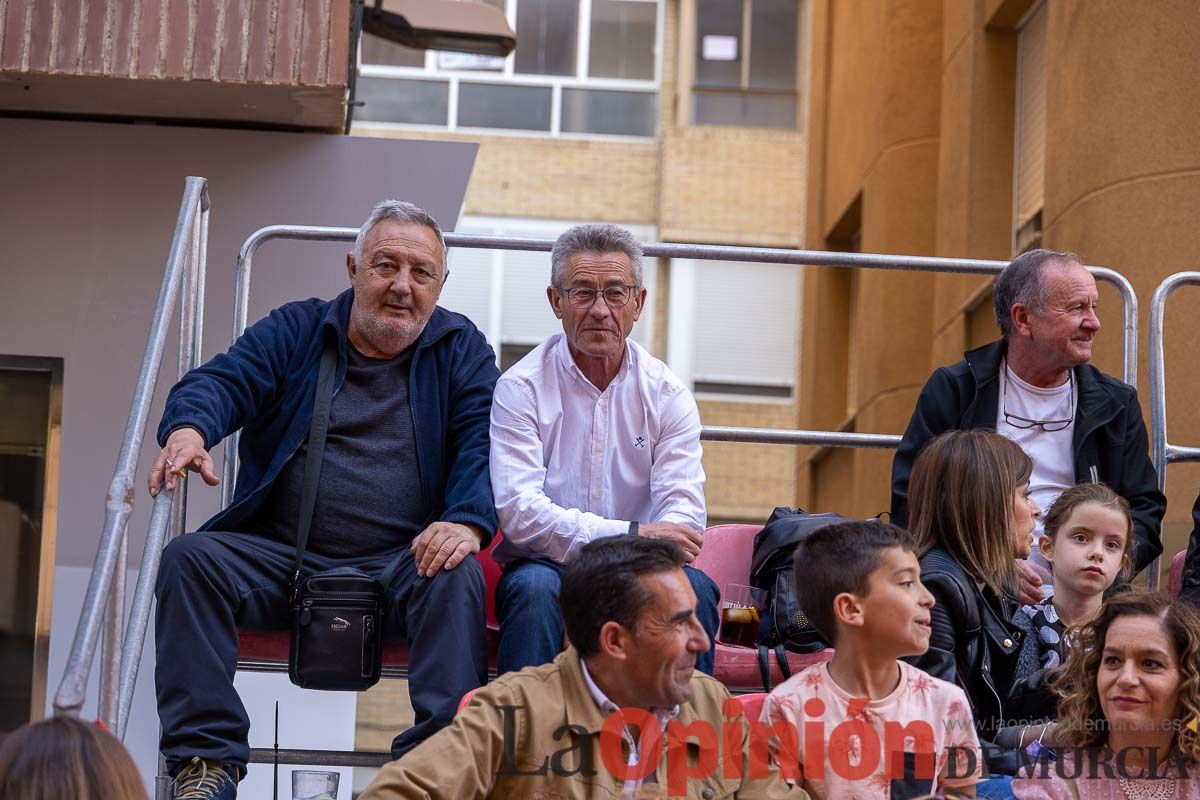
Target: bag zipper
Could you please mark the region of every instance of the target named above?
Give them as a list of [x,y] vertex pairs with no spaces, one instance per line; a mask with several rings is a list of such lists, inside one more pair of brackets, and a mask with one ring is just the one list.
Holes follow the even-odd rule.
[[377,605],[376,599],[371,596],[345,596],[323,595],[318,598],[307,597],[303,599],[302,604],[306,607],[310,607],[316,602],[321,602],[322,604],[334,602],[339,603],[346,603],[358,605]]

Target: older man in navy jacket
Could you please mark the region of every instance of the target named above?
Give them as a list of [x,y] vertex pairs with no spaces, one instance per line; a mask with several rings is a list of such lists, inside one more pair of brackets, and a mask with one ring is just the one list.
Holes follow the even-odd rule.
[[385,625],[410,643],[410,689],[416,724],[393,741],[396,758],[452,720],[459,697],[486,680],[484,584],[478,561],[468,556],[487,544],[497,528],[488,470],[489,409],[498,373],[491,348],[469,319],[435,306],[446,276],[444,239],[435,219],[412,204],[388,200],[374,208],[346,261],[351,288],[331,301],[310,300],[285,304],[248,329],[230,350],[187,374],[170,392],[158,436],[163,448],[148,477],[151,495],[174,483],[181,470],[193,469],[211,486],[218,482],[208,449],[240,428],[240,475],[229,507],[165,549],[157,587],[156,680],[163,752],[176,779],[176,796],[233,798],[248,758],[248,717],[232,684],[238,648],[237,627],[285,624],[308,430],[312,419],[319,364],[326,342],[338,350],[327,437],[305,564],[314,571],[350,564],[376,577],[386,587]]

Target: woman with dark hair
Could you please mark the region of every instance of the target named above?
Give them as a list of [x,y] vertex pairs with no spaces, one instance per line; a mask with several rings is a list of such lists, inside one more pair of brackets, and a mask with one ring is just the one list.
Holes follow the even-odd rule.
[[1054,735],[1059,760],[1044,770],[1042,764],[1032,769],[1033,777],[1017,777],[1012,786],[1019,800],[1200,800],[1200,615],[1187,603],[1159,593],[1124,592],[1107,600],[1096,618],[1076,631],[1078,638],[1063,667],[1051,673],[1050,685],[1060,697],[1058,725]]
[[140,776],[129,754],[117,739],[97,724],[59,717],[23,726],[5,737],[0,744],[0,798],[22,800],[146,800],[147,796]]
[[[1016,443],[987,430],[951,430],[928,442],[915,462],[909,486],[910,528],[920,552],[921,580],[935,598],[929,651],[910,661],[933,676],[958,684],[967,693],[991,774],[1014,775],[1017,767],[1016,751],[991,744],[1009,716],[1006,709],[1012,687],[1037,670],[1037,643],[1012,621],[1019,578],[1015,559],[1030,555],[1031,535],[1040,511],[1028,495],[1032,462]],[[981,796],[1007,796],[1007,780],[986,782],[976,787]]]

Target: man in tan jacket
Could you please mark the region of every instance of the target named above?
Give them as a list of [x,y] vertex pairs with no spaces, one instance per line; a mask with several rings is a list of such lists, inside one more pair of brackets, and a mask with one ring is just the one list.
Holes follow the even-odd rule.
[[685,797],[707,800],[736,797],[808,800],[806,792],[785,782],[767,756],[768,729],[747,723],[738,705],[722,684],[695,670],[696,657],[711,645],[695,614],[697,600],[682,569],[686,556],[676,544],[661,540],[624,536],[600,539],[585,546],[563,575],[560,600],[570,647],[549,664],[507,674],[476,692],[452,724],[398,760],[384,767],[360,800],[393,800],[417,798],[588,798]]

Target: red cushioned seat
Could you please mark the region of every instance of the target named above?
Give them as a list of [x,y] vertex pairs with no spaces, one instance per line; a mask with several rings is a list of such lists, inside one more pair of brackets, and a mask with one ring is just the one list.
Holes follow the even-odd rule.
[[741,703],[743,713],[748,721],[753,722],[758,721],[760,717],[763,705],[768,695],[766,692],[756,692],[736,695],[736,699]]
[[[762,526],[743,524],[730,524],[710,527],[706,530],[702,550],[693,566],[705,572],[723,593],[727,583],[749,584],[754,538]],[[756,649],[715,642],[714,676],[732,690],[763,689]],[[832,657],[833,649],[828,649],[810,654],[787,653],[788,662],[793,674],[811,665],[827,661]],[[784,679],[773,655],[770,660],[773,687]]]

